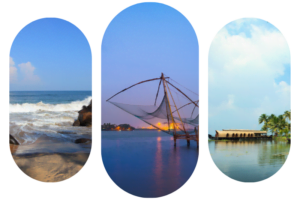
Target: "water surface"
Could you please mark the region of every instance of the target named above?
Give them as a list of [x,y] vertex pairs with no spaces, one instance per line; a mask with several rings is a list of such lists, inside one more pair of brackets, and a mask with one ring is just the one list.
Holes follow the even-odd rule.
[[76,127],[72,126],[74,120],[78,118],[78,111],[85,105],[87,106],[91,100],[91,91],[10,91],[10,134],[16,138],[20,144],[14,153],[15,154],[46,153],[68,153],[81,151],[86,152],[90,152],[90,145],[74,144],[74,141],[79,138],[86,138],[91,139],[91,127]]
[[[191,141],[191,146],[187,148],[186,141],[182,140],[177,141],[177,147],[174,149],[172,136],[162,132],[152,131],[135,131],[129,132],[101,131],[100,146],[100,154],[103,168],[108,178],[121,194],[128,199],[201,199],[201,191],[207,190],[206,186],[212,190],[208,192],[218,192],[218,187],[214,188],[215,183],[210,178],[203,175],[203,163],[200,158],[201,150],[197,149],[196,142]],[[293,177],[285,167],[285,163],[289,156],[290,146],[284,142],[277,142],[266,140],[260,140],[256,141],[237,141],[231,142],[213,141],[209,141],[207,147],[212,162],[217,170],[221,175],[237,193],[246,199],[297,199],[300,195],[299,184]]]

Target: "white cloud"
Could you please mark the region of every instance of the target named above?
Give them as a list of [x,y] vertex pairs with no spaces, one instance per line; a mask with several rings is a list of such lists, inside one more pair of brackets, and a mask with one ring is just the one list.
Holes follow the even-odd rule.
[[245,23],[248,24],[252,22],[255,22],[259,19],[251,18],[243,18],[239,19],[236,19],[238,20],[233,21],[226,25],[226,27],[230,29],[239,30]]
[[[210,131],[215,130],[218,125],[223,126],[219,128],[254,128],[258,128],[258,116],[263,113],[270,114],[272,113],[277,114],[281,113],[290,108],[290,86],[284,80],[277,84],[275,80],[284,75],[285,69],[290,63],[290,52],[286,41],[283,36],[279,31],[266,29],[252,24],[250,28],[251,37],[248,37],[243,33],[236,35],[231,35],[225,27],[216,36],[211,45],[209,56],[209,93]],[[225,106],[224,102],[230,103],[229,94],[234,98],[234,106]],[[235,127],[238,120],[243,127]],[[219,120],[226,118],[226,124]],[[242,27],[239,21],[237,28]]]
[[226,100],[224,97],[225,101],[221,101],[220,104],[214,107],[211,108],[209,112],[209,116],[212,117],[218,115],[219,113],[220,112],[228,110],[232,110],[235,109],[234,102],[235,96],[233,95],[227,95],[227,96]]
[[266,95],[262,98],[261,99],[259,106],[257,106],[254,110],[254,116],[258,116],[262,114],[262,113],[269,114],[273,113],[274,114],[283,114],[284,109],[285,110],[290,110],[290,97],[291,87],[286,82],[282,81],[279,84],[273,83],[273,90],[271,90],[272,94]]
[[18,68],[16,67],[12,57],[10,57],[10,61],[9,65],[10,69],[10,83],[12,83],[16,85],[28,85],[35,84],[40,82],[40,80],[39,76],[35,74],[35,68],[30,62],[18,64]]
[[23,81],[27,82],[28,83],[35,83],[40,81],[40,80],[39,76],[38,76],[34,74],[35,68],[30,62],[26,62],[28,63],[22,63],[17,66],[20,68],[20,72],[23,76]]
[[12,57],[10,57],[10,59],[9,63],[10,67],[15,65],[15,64]]
[[10,77],[10,82],[14,82],[17,81],[17,67],[16,69],[15,64],[12,58],[10,57],[9,65]]

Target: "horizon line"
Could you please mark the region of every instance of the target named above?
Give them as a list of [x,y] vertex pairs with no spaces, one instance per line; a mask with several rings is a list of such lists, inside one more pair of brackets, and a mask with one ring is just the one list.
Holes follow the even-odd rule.
[[29,92],[44,91],[91,91],[92,93],[92,90],[11,90],[8,92]]

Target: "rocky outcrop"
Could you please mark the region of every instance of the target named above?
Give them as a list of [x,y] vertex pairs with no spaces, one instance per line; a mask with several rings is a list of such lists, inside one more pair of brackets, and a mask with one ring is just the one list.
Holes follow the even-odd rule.
[[20,144],[12,135],[9,135],[10,149],[12,154],[14,154],[18,148]]
[[77,144],[83,143],[87,143],[90,144],[91,143],[91,139],[85,138],[78,138],[80,139],[76,139],[75,142]]
[[17,145],[19,145],[19,142],[11,135],[8,136],[10,137],[9,140],[10,144]]
[[74,121],[73,126],[86,126],[91,127],[92,125],[92,100],[91,100],[89,105],[87,106],[83,106],[81,110],[77,113],[79,113],[78,118],[78,119]]
[[73,126],[80,126],[80,121],[78,119],[74,121]]

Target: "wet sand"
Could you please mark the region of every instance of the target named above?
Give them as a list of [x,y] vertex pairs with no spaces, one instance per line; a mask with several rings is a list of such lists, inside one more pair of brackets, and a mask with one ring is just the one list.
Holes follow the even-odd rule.
[[91,147],[91,143],[87,144],[76,144],[69,142],[48,143],[49,141],[45,142],[37,141],[32,144],[14,145],[10,144],[11,152],[15,162],[22,171],[27,175],[34,179],[45,182],[56,182],[65,180],[71,177],[81,170],[84,165],[88,159]]

